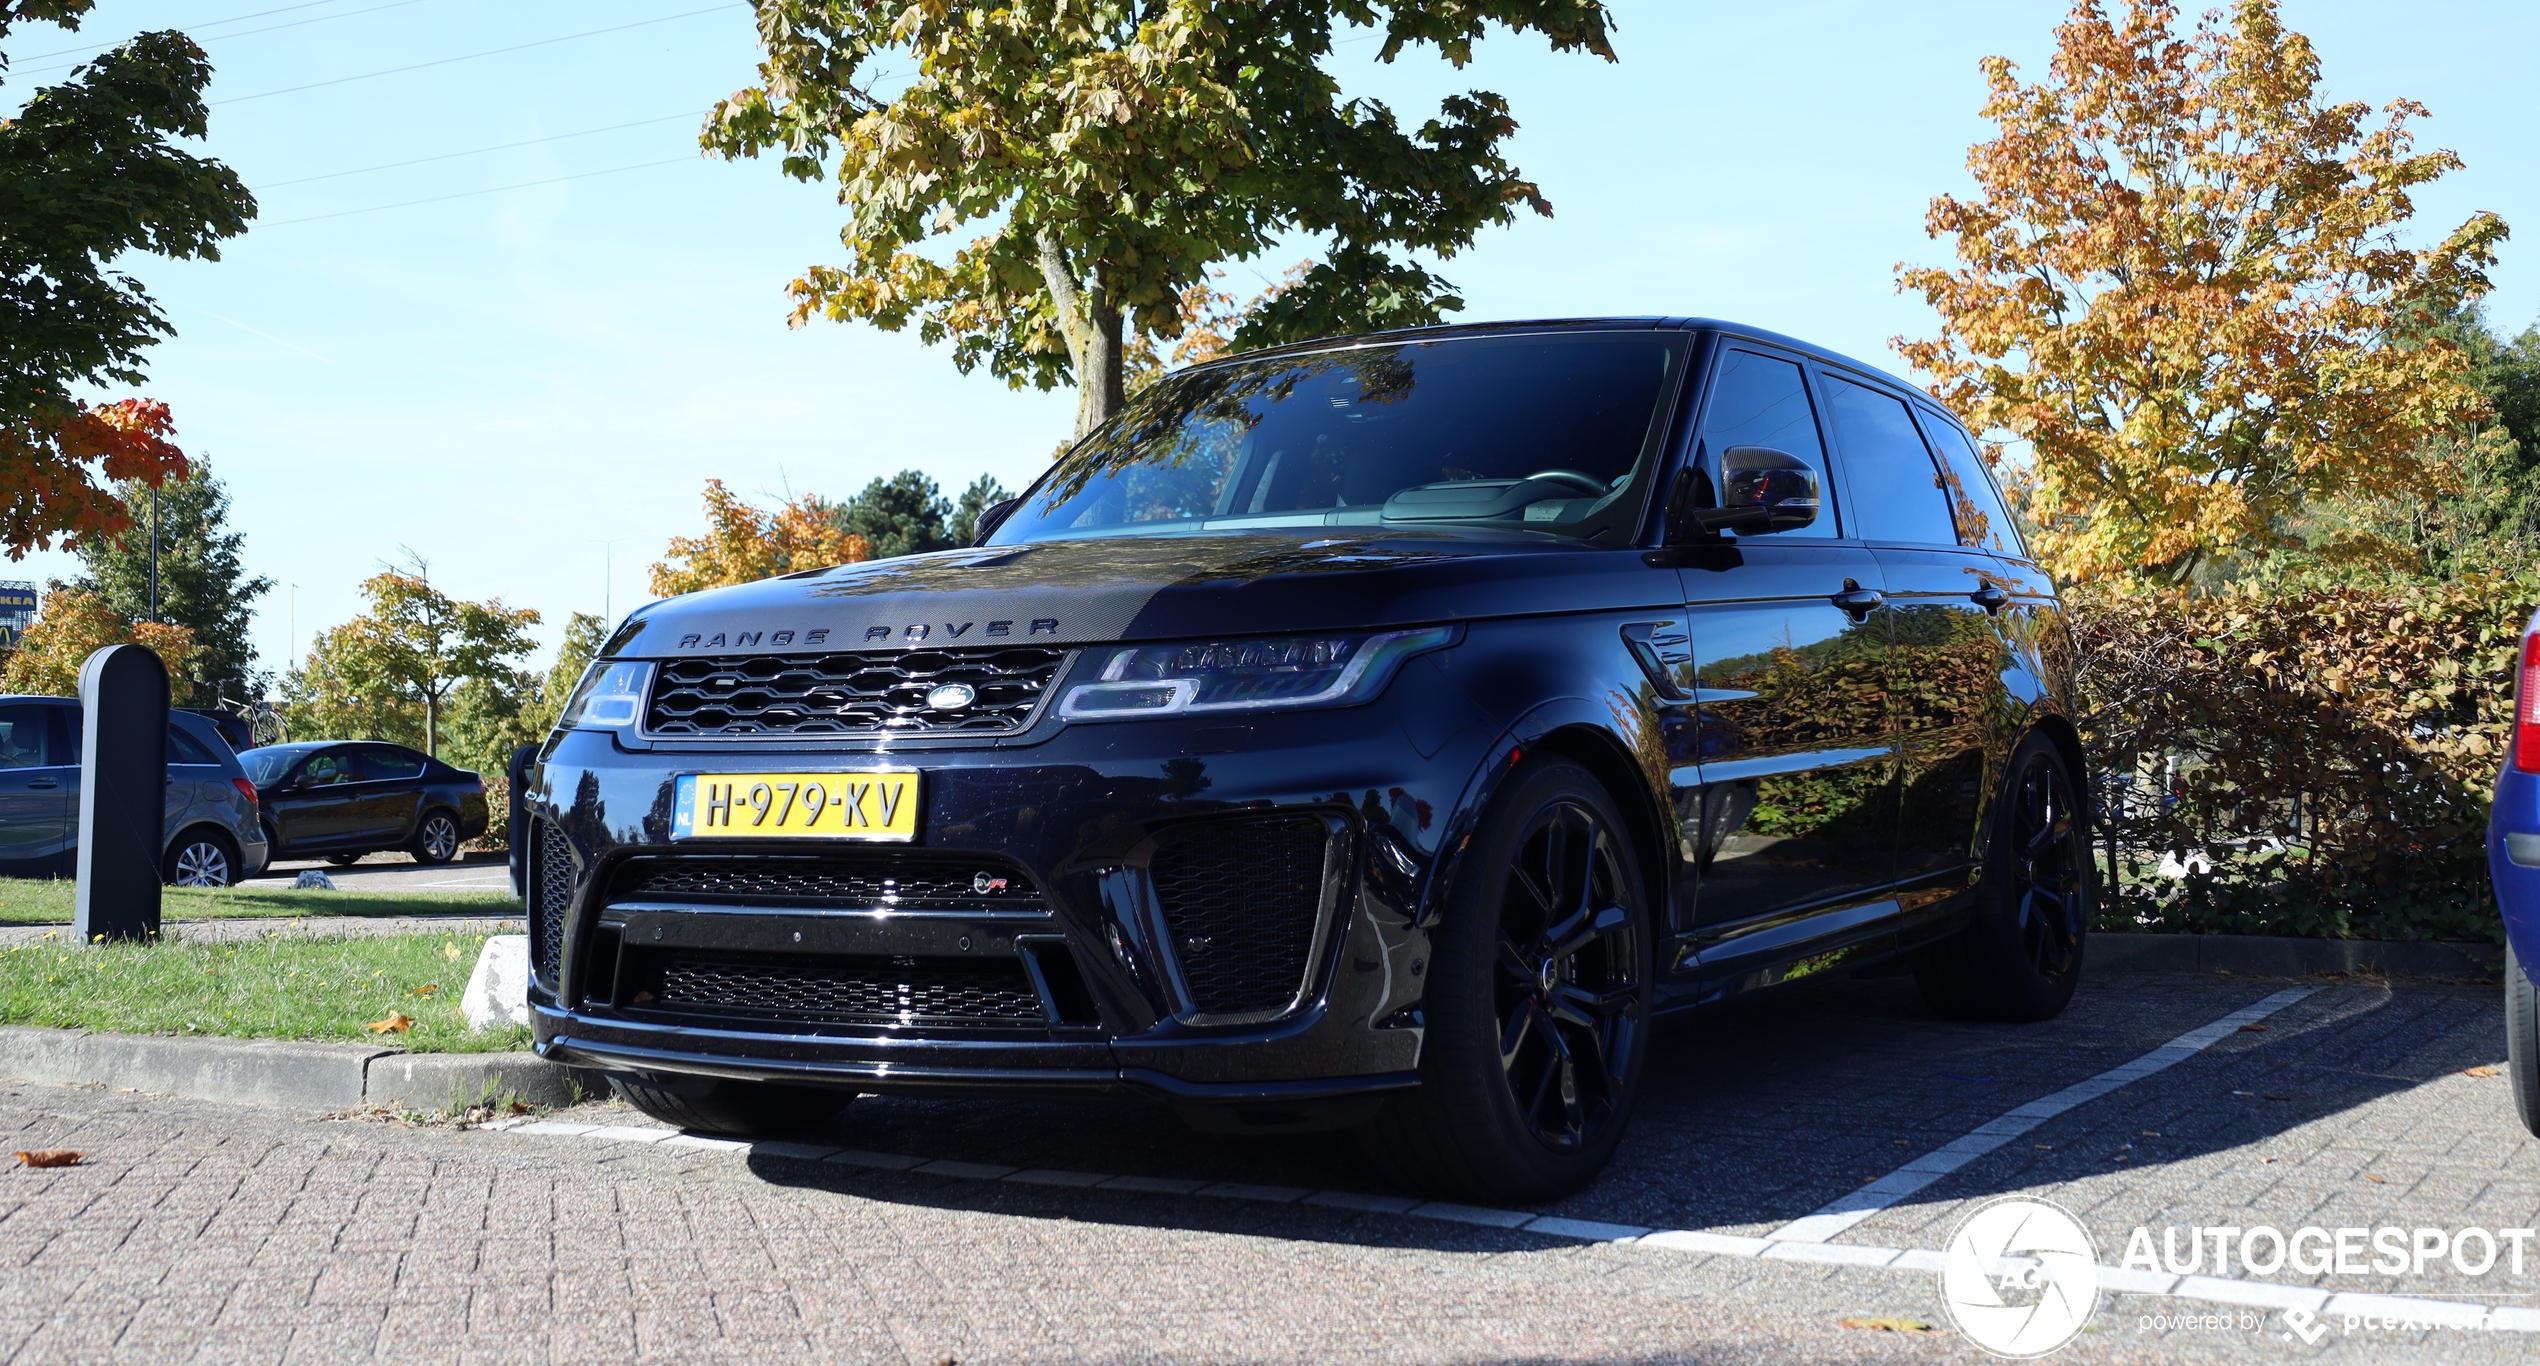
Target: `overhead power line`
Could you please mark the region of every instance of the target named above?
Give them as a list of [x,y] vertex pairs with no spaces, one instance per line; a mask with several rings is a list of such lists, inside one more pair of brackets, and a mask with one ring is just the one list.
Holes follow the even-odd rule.
[[[300,3],[182,27],[187,31],[192,31],[324,5],[342,3],[342,0],[306,0]],[[87,44],[29,56],[24,60],[44,60],[91,50]]]
[[700,110],[601,127],[389,163],[261,184],[251,187],[256,193],[336,178],[419,165],[610,132],[680,120],[703,118],[705,111]]
[[[362,15],[424,2],[424,0],[391,0],[387,3],[335,14],[316,16],[234,33],[204,36],[202,41],[224,43],[235,39]],[[42,75],[71,70],[112,48],[89,49],[82,61],[29,70],[28,75]],[[321,0],[322,3],[336,3],[340,0]],[[63,55],[57,52],[46,56]],[[285,11],[268,11],[275,14]]]
[[276,227],[417,206],[664,166],[685,162],[694,163],[700,159],[694,156],[679,157],[517,183],[418,199],[259,224],[258,227]]
[[638,28],[744,6],[733,3],[726,3],[696,10],[441,59],[208,102],[214,106],[244,102],[442,66]]

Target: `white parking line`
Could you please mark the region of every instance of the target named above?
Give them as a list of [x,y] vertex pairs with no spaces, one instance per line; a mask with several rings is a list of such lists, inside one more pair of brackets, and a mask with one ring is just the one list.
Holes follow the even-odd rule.
[[1813,1213],[1763,1235],[1767,1241],[1823,1243],[2055,1117],[2085,1103],[2182,1062],[2244,1026],[2253,1024],[2317,992],[2318,987],[2280,991],[2257,1003],[2169,1041],[2134,1060],[2048,1096],[2013,1109],[1952,1142],[1923,1155]]

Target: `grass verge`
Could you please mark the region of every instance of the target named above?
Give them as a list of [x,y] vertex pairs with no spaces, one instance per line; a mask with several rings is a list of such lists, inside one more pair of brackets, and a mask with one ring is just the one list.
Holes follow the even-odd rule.
[[[163,887],[162,912],[163,919],[327,916],[383,917],[461,913],[519,915],[522,903],[505,893],[415,893],[384,891],[304,891],[276,888],[189,888]],[[68,924],[74,920],[74,882],[69,879],[0,878],[0,924]]]
[[[36,944],[0,947],[0,1023],[132,1033],[369,1042],[426,1052],[512,1051],[528,1047],[530,1031],[518,1025],[472,1032],[457,1003],[481,949],[483,935],[424,935],[323,939],[278,936],[228,944],[78,945],[66,935]],[[411,1018],[410,1028],[373,1034],[364,1027],[396,1013]]]

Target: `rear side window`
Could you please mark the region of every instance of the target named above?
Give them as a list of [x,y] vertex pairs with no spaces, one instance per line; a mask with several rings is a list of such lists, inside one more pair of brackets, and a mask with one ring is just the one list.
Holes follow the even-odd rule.
[[351,752],[344,750],[323,751],[311,757],[302,770],[299,786],[327,786],[356,781]]
[[[1835,495],[1826,474],[1825,452],[1801,367],[1792,361],[1734,348],[1724,354],[1716,370],[1705,410],[1702,443],[1713,488],[1720,487],[1719,462],[1723,451],[1738,446],[1759,446],[1777,449],[1806,463],[1816,472],[1822,504],[1831,509]],[[1775,538],[1808,537],[1832,538],[1838,534],[1835,517],[1828,513],[1806,527],[1775,533]]]
[[1989,471],[1967,435],[1954,423],[1925,412],[1919,414],[1933,446],[1942,455],[1942,479],[1954,506],[1962,544],[2011,557],[2026,558],[2015,523]]
[[1936,465],[1917,430],[1905,402],[1890,394],[1829,375],[1825,377],[1828,409],[1851,495],[1851,521],[1857,535],[1865,540],[1946,546],[1958,544],[1958,534]]
[[217,766],[219,762],[206,747],[173,722],[169,725],[167,761],[175,764],[208,765]]
[[424,763],[423,757],[407,751],[392,749],[368,749],[360,753],[361,776],[368,780],[401,780],[419,777],[423,773]]
[[0,708],[0,769],[34,768],[48,765],[47,738],[48,728],[47,707],[15,705]]

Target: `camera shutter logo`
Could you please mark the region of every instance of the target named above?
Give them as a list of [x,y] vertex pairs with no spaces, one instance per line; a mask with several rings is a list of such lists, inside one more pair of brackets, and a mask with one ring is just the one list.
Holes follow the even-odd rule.
[[2052,1203],[2018,1196],[1999,1198],[1980,1207],[1958,1226],[1945,1250],[1941,1293],[1954,1322],[1971,1343],[1996,1356],[2027,1359],[2052,1353],[2070,1341],[2088,1320],[2096,1307],[2098,1260],[2088,1234],[2071,1214]]

